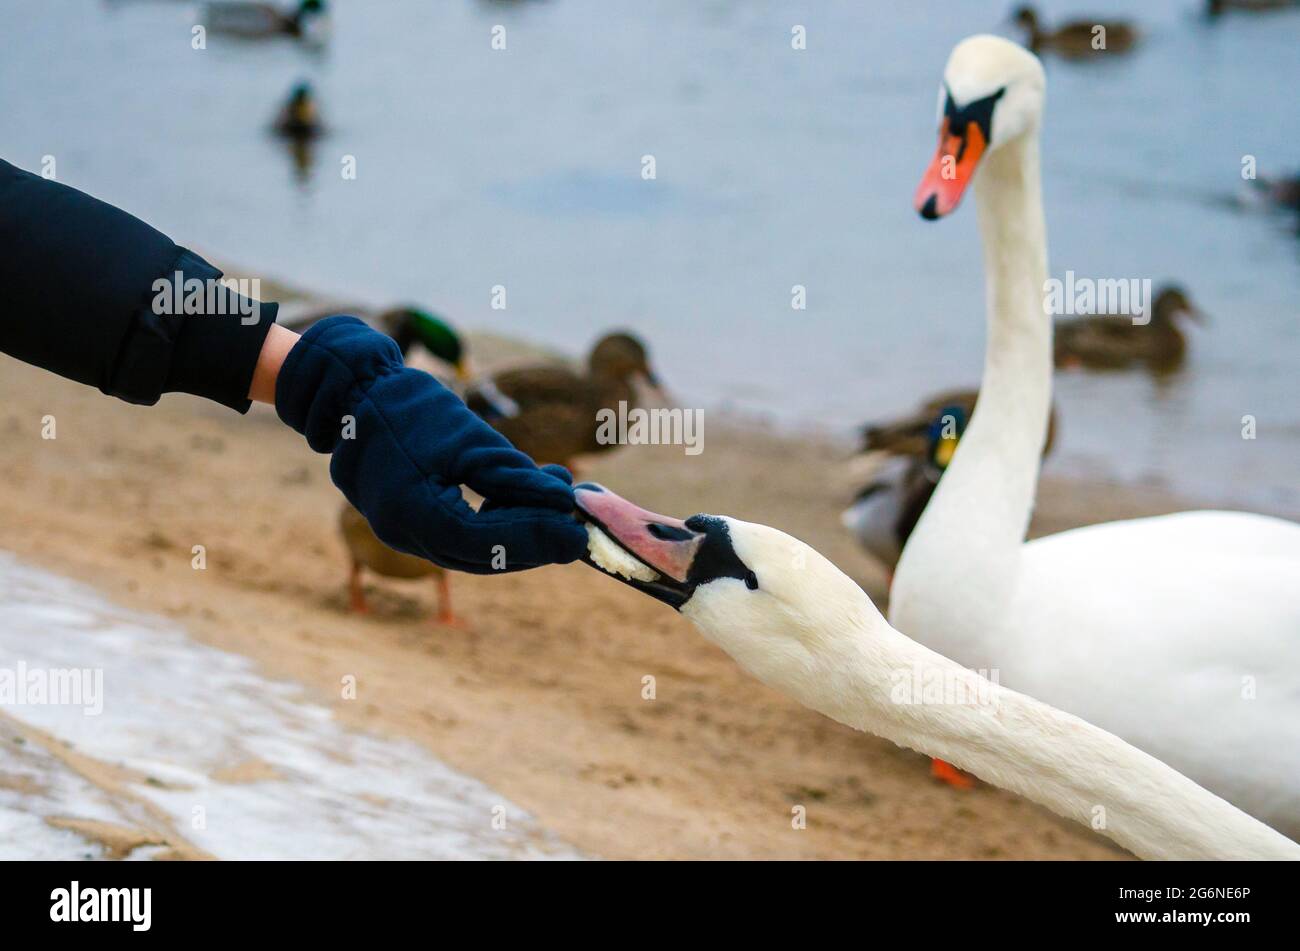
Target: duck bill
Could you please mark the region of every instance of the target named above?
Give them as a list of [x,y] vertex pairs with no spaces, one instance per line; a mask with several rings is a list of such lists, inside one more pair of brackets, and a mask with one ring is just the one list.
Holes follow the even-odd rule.
[[965,129],[959,132],[952,129],[949,118],[945,116],[940,131],[938,148],[934,158],[924,175],[915,195],[915,208],[926,220],[934,220],[947,215],[957,207],[974,174],[976,166],[986,149],[987,143],[982,129],[977,122],[968,122]]
[[646,367],[643,372],[643,379],[655,398],[661,402],[667,400],[667,393],[660,379],[653,369]]
[[705,536],[688,528],[684,521],[642,509],[596,483],[581,483],[574,489],[577,508],[582,518],[596,526],[618,546],[660,576],[654,581],[627,578],[604,571],[588,555],[583,560],[605,573],[678,609],[689,599],[695,586],[689,579],[695,556]]

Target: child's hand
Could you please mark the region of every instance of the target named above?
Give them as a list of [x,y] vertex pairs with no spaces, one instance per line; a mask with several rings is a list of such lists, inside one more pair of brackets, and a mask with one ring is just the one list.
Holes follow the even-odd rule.
[[[284,360],[276,380],[275,403],[282,420],[305,436],[314,450],[332,453],[331,477],[384,543],[451,569],[477,573],[518,570],[577,560],[586,551],[587,533],[575,517],[571,475],[559,465],[540,468],[472,412],[450,391],[426,373],[405,367],[396,343],[352,317],[338,316],[313,324]],[[460,496],[462,483],[487,499],[478,513]]]

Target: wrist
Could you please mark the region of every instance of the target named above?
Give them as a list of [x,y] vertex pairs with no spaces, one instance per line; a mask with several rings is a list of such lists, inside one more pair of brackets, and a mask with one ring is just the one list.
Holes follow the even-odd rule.
[[276,386],[281,367],[289,353],[300,338],[299,334],[278,324],[271,326],[265,339],[255,367],[248,394],[248,398],[254,401],[275,404]]

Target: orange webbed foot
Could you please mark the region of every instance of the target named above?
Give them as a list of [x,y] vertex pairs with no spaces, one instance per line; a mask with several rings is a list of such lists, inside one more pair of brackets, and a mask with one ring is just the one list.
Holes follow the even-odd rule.
[[965,790],[974,788],[976,781],[972,776],[963,772],[945,761],[932,757],[931,766],[931,775],[936,779],[955,788]]

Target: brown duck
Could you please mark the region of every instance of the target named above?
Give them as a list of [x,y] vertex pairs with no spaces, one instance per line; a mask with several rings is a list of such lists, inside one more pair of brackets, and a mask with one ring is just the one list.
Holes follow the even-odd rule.
[[1139,325],[1121,316],[1089,316],[1058,322],[1055,333],[1055,364],[1058,368],[1082,366],[1091,369],[1121,369],[1143,362],[1153,373],[1167,373],[1179,369],[1184,362],[1187,346],[1184,333],[1177,320],[1181,315],[1204,321],[1204,315],[1191,303],[1182,287],[1168,286],[1161,290],[1154,300],[1149,323]]
[[1228,11],[1247,12],[1267,12],[1297,7],[1297,0],[1207,0],[1207,12],[1210,17],[1216,17]]
[[632,334],[620,332],[606,335],[591,349],[585,374],[559,365],[533,365],[503,371],[471,387],[466,395],[466,404],[538,464],[557,463],[572,467],[573,458],[614,448],[598,441],[598,413],[602,410],[618,411],[621,402],[631,409],[638,404],[635,382],[639,379],[658,390],[659,382],[650,366],[644,343]]
[[[862,430],[861,452],[881,451],[894,455],[925,459],[931,447],[931,429],[934,420],[950,407],[959,409],[967,421],[973,416],[978,396],[978,390],[962,389],[941,392],[929,398],[915,411],[892,421],[865,425]],[[1049,420],[1049,427],[1043,451],[1045,457],[1053,447],[1058,423],[1057,413],[1054,405]]]
[[362,570],[366,569],[385,577],[403,579],[434,578],[438,594],[437,623],[462,627],[463,623],[452,611],[448,579],[445,570],[425,559],[399,552],[389,547],[379,540],[362,514],[351,505],[345,502],[339,514],[339,528],[349,552],[351,563],[349,586],[351,610],[357,613],[366,613],[368,608],[363,589]]
[[[1127,21],[1074,20],[1054,30],[1043,30],[1036,11],[1031,5],[1022,5],[1013,14],[1014,21],[1027,32],[1026,44],[1034,53],[1051,52],[1069,58],[1080,58],[1105,54],[1126,52],[1135,45],[1138,31]],[[1104,45],[1100,48],[1093,43],[1104,36]]]

